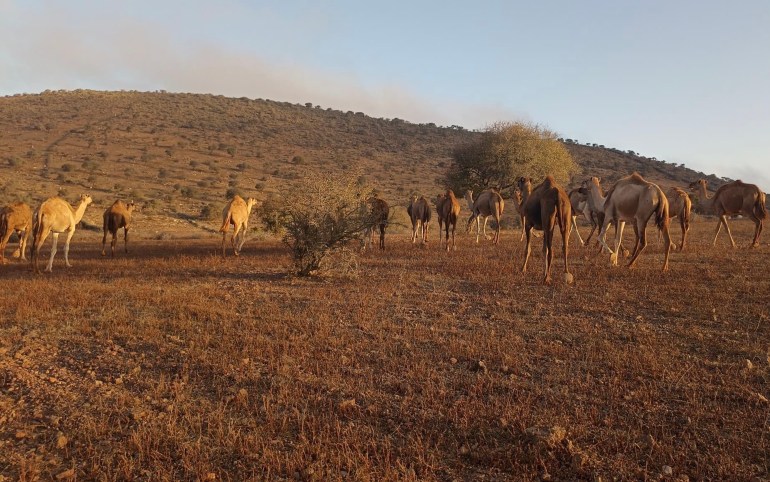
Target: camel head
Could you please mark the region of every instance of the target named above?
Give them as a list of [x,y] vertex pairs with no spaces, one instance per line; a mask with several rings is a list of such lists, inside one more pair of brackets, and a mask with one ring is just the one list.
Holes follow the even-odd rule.
[[126,205],[126,210],[130,213],[132,213],[137,207],[133,200],[130,200]]
[[523,177],[523,176],[518,179],[517,184],[518,190],[522,193],[527,192],[527,193],[531,192],[532,188],[532,181],[530,177]]
[[250,214],[252,210],[252,209],[256,203],[257,202],[255,198],[251,197],[249,197],[246,202],[247,212],[248,213]]
[[91,196],[87,194],[81,194],[79,198],[80,202],[80,203],[84,203],[87,206],[93,202],[93,200]]
[[689,186],[689,190],[693,192],[697,192],[701,190],[701,185],[703,189],[707,189],[707,181],[704,179],[700,179],[698,180],[690,183]]

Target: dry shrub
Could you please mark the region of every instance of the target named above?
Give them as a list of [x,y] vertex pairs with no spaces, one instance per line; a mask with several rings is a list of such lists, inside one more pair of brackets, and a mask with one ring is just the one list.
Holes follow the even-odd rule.
[[[283,233],[283,241],[291,250],[296,273],[301,276],[306,276],[316,273],[323,268],[327,269],[339,264],[347,266],[343,271],[349,273],[349,267],[357,265],[351,257],[354,253],[348,249],[344,249],[349,242],[360,238],[362,232],[375,224],[375,220],[366,204],[366,200],[373,195],[372,189],[357,183],[358,176],[352,174],[334,179],[312,178],[305,181],[297,191],[300,195],[280,198],[280,202],[271,201],[261,212],[262,219],[269,221],[268,228],[280,226]],[[334,253],[333,259],[328,257]]]

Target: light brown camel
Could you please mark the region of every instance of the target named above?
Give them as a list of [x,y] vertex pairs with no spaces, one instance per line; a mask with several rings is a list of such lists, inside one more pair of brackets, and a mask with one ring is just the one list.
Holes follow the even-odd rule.
[[32,231],[32,213],[31,209],[27,204],[19,202],[3,208],[0,212],[0,263],[4,265],[7,261],[4,256],[8,241],[11,235],[15,232],[18,234],[19,242],[19,247],[13,254],[14,257],[20,257],[21,260],[27,260],[25,253],[29,237]]
[[690,227],[690,219],[692,204],[687,192],[677,187],[672,187],[666,192],[666,196],[669,203],[669,218],[677,217],[681,226],[682,236],[681,242],[678,246],[678,250],[681,251],[684,249],[686,242],[686,237]]
[[476,242],[479,243],[480,229],[480,217],[484,217],[483,229],[484,238],[488,240],[492,238],[486,234],[486,227],[489,217],[493,216],[496,222],[496,232],[494,238],[494,244],[498,244],[501,226],[500,223],[504,208],[504,201],[501,195],[496,191],[491,189],[483,191],[474,201],[472,190],[467,190],[464,197],[468,205],[471,215],[468,220],[466,230],[469,231],[472,223],[475,221],[477,230]]
[[81,221],[86,209],[92,202],[91,196],[83,193],[76,208],[71,207],[66,201],[58,197],[52,197],[43,202],[34,214],[32,262],[35,273],[39,273],[38,261],[40,249],[49,234],[52,234],[52,245],[50,258],[45,271],[51,273],[54,257],[56,253],[59,234],[63,233],[67,234],[64,250],[65,266],[72,267],[68,259],[69,246],[77,225]]
[[[664,240],[664,249],[665,255],[663,267],[664,272],[668,270],[668,263],[671,247],[671,241],[669,233],[669,208],[667,198],[661,189],[655,184],[646,181],[636,172],[617,181],[607,194],[604,206],[604,211],[600,215],[601,227],[599,238],[601,245],[611,253],[611,264],[617,265],[618,252],[621,248],[623,230],[626,222],[632,222],[636,236],[635,246],[628,267],[633,267],[638,257],[646,246],[646,227],[650,218],[654,215],[656,225],[662,232]],[[615,250],[611,249],[607,244],[605,240],[607,229],[610,223],[617,223]]]
[[436,207],[437,217],[439,236],[439,245],[442,239],[443,223],[442,213],[443,205],[446,199],[446,195],[442,193],[437,195],[435,203]]
[[452,190],[448,189],[444,196],[444,200],[440,207],[439,217],[444,224],[446,245],[446,250],[450,251],[449,239],[450,227],[451,225],[452,241],[452,249],[456,250],[455,237],[455,231],[461,208],[459,203]]
[[551,284],[551,270],[553,250],[554,229],[558,223],[562,238],[562,247],[564,259],[564,277],[566,283],[570,284],[575,280],[568,267],[568,243],[571,227],[571,206],[569,198],[565,191],[557,184],[553,177],[549,175],[540,185],[532,189],[531,179],[527,177],[521,177],[517,182],[518,188],[522,194],[524,214],[526,218],[526,240],[525,257],[521,272],[526,272],[527,264],[531,251],[531,232],[533,228],[543,231],[543,252],[545,260],[545,269],[544,284]]
[[389,212],[389,206],[387,202],[380,198],[375,196],[368,199],[367,203],[369,206],[370,219],[371,225],[365,229],[364,236],[364,244],[363,249],[367,248],[368,244],[373,244],[373,240],[375,228],[379,228],[379,249],[385,250],[385,230],[388,224]]
[[699,193],[698,204],[702,211],[715,214],[719,218],[713,242],[714,247],[722,225],[724,225],[733,247],[737,246],[731,234],[727,221],[728,216],[740,214],[749,217],[755,224],[755,232],[751,247],[759,247],[759,237],[763,228],[763,220],[768,216],[765,204],[765,194],[756,185],[744,183],[739,180],[728,183],[719,187],[713,197],[708,196],[706,179],[701,179],[689,185],[690,190]]
[[124,228],[124,252],[128,253],[127,245],[128,241],[128,234],[135,205],[133,201],[126,203],[120,200],[116,200],[103,214],[103,225],[102,256],[106,256],[105,248],[108,232],[112,234],[111,249],[111,257],[114,257],[115,248],[117,241],[117,234],[120,228]]
[[[242,247],[245,241],[247,231],[248,221],[253,207],[256,203],[256,199],[249,197],[246,201],[240,195],[235,195],[227,204],[222,211],[223,221],[221,228],[219,230],[222,234],[222,250],[223,256],[226,256],[226,250],[225,246],[226,236],[230,226],[233,225],[234,229],[231,239],[232,248],[235,256],[239,256]],[[240,239],[237,238],[240,233]]]
[[428,230],[431,219],[431,208],[427,199],[423,196],[417,197],[417,195],[413,196],[407,209],[412,225],[412,243],[416,242],[418,234],[421,230],[422,243],[424,244],[428,242]]

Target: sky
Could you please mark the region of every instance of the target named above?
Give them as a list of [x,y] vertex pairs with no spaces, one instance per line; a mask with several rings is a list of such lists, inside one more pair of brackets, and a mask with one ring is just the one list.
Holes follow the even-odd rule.
[[564,137],[636,152],[710,173],[756,183],[768,192],[770,185],[770,0],[557,0],[443,1],[289,0],[273,1],[221,0],[68,0],[0,0],[0,95],[78,89],[192,92],[312,104],[379,117],[480,129],[499,121],[524,121],[544,125]]

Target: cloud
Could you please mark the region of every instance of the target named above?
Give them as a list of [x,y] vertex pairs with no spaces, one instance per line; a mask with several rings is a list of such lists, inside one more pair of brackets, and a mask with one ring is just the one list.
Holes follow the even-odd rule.
[[[0,77],[0,92],[34,92],[49,89],[90,88],[108,90],[165,90],[177,92],[210,93],[236,97],[246,97],[315,104],[336,109],[360,111],[373,116],[450,125],[456,124],[472,128],[481,127],[492,121],[523,117],[502,107],[493,105],[479,106],[446,99],[429,99],[406,86],[394,84],[365,86],[353,72],[329,71],[286,62],[271,61],[211,40],[187,40],[172,33],[169,26],[127,16],[109,19],[81,17],[64,7],[47,5],[46,15],[25,14],[29,21],[0,23],[0,40],[6,47],[5,57],[0,56],[0,68],[11,75]],[[11,0],[0,0],[0,8],[12,8]]]

